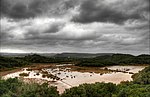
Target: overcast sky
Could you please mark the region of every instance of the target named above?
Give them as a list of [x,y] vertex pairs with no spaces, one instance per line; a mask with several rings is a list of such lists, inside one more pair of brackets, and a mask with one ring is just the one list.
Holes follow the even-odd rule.
[[0,39],[1,47],[0,46],[1,52],[9,52],[20,53],[24,52],[29,53],[31,52],[36,53],[42,52],[47,53],[74,52],[93,53],[118,53],[141,54],[149,54],[150,29],[149,28],[150,17],[149,8],[149,0],[1,0],[1,25],[1,41]]

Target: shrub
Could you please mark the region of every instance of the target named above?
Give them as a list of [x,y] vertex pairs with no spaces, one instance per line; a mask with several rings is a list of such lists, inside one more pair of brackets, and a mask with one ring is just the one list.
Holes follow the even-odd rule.
[[19,76],[29,76],[29,74],[27,73],[20,73]]

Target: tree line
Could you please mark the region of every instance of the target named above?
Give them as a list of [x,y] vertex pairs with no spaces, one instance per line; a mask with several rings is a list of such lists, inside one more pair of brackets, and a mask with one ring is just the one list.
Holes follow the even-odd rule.
[[82,60],[77,64],[75,65],[82,66],[97,66],[97,67],[101,66],[116,65],[128,65],[143,64],[150,64],[150,55],[143,55],[135,56],[128,54],[113,54],[112,56],[106,55],[108,56],[101,56],[93,58],[84,59]]
[[135,56],[127,54],[118,54],[108,55],[100,56],[93,58],[76,58],[60,57],[48,57],[42,56],[35,54],[31,55],[30,55],[23,57],[8,57],[0,56],[0,69],[7,68],[19,67],[29,65],[33,63],[73,63],[78,66],[100,66],[117,65],[126,65],[143,64],[150,64],[150,55],[143,55]]

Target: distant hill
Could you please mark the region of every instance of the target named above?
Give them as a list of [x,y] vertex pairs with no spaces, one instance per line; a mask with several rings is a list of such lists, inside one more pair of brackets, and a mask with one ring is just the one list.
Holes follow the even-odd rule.
[[94,53],[96,54],[92,53],[59,53],[61,54],[57,54],[53,57],[61,57],[74,58],[92,58],[100,56],[110,55],[110,56],[114,54],[112,53]]
[[[98,58],[102,56],[113,56],[114,58],[116,57],[112,55],[116,54],[122,58],[129,57],[127,58],[132,57],[134,56],[129,54],[124,54],[110,53],[0,53],[0,56],[9,57],[25,57],[25,56],[37,54],[38,55],[48,57],[53,57],[57,58],[55,57],[60,58],[94,58],[98,57]],[[139,55],[138,58],[141,58],[142,57],[147,55]]]
[[[94,53],[96,54],[92,53],[58,53],[60,54],[56,53],[35,53],[37,54],[42,56],[51,57],[57,57],[64,58],[62,57],[69,58],[93,58],[99,56],[109,55],[113,55],[113,53]],[[12,57],[24,57],[29,55],[33,55],[34,53],[0,53],[1,56]]]
[[0,53],[1,56],[12,57],[23,57],[29,55],[31,53]]
[[[1,56],[12,57],[24,57],[29,55],[33,55],[35,53],[0,53]],[[51,57],[56,55],[56,53],[37,53],[37,54],[42,56]]]
[[[74,63],[75,65],[82,66],[100,66],[98,67],[103,66],[122,65],[126,65],[143,64],[149,64],[150,66],[150,55],[144,55],[135,56],[128,54],[120,54],[102,53],[95,54],[85,53],[61,53],[63,54],[45,54],[45,56],[42,56],[42,54],[23,54],[2,54],[5,56],[0,56],[0,69],[8,68],[19,67],[32,64],[33,63]],[[49,56],[51,55],[51,57],[46,57]],[[23,57],[18,57],[18,56],[22,56]],[[28,56],[23,56],[26,55]]]

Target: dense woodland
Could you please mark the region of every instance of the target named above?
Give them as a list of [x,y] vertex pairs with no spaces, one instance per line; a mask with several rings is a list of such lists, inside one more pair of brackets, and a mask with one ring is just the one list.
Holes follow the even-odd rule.
[[7,68],[19,67],[29,65],[33,63],[74,63],[75,65],[82,66],[99,66],[116,65],[127,65],[144,64],[150,64],[150,55],[143,55],[135,56],[127,54],[120,54],[106,55],[95,57],[87,58],[71,57],[73,58],[67,57],[50,57],[42,56],[35,54],[31,55],[30,55],[23,57],[8,57],[0,56],[0,69]]
[[24,83],[17,79],[18,78],[4,80],[0,79],[0,97],[150,97],[150,66],[146,68],[139,73],[132,76],[133,77],[133,81],[131,82],[122,82],[122,83],[118,85],[111,83],[102,83],[88,84],[84,84],[77,86],[79,87],[74,87],[70,89],[67,89],[63,94],[59,94],[56,88],[57,87],[49,87],[47,83],[41,84],[43,85],[34,84],[30,84]]

